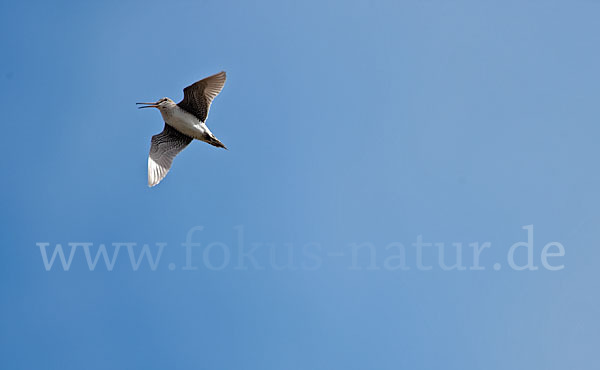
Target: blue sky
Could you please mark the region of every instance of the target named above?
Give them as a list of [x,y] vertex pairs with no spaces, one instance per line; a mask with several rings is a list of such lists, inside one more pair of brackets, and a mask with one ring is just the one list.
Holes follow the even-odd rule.
[[[6,2],[0,14],[2,56],[0,66],[4,159],[0,164],[2,173],[0,255],[0,366],[7,369],[104,369],[108,368],[185,369],[581,369],[598,367],[599,214],[598,127],[600,4],[595,1],[493,1],[167,2],[58,2]],[[196,141],[176,158],[170,174],[155,189],[146,187],[146,165],[151,136],[163,130],[158,111],[136,109],[134,102],[170,97],[179,102],[184,86],[221,70],[228,71],[226,87],[213,103],[207,123],[229,152]],[[101,244],[132,242],[134,255],[146,244],[156,257],[159,242],[166,245],[154,271],[144,260],[135,272],[123,246],[111,272],[101,263],[91,272],[80,246],[67,272],[57,263],[47,272],[37,243],[47,243],[49,254],[57,244],[88,242],[93,255]],[[429,272],[417,269],[414,244],[420,234],[426,242],[444,243],[444,252],[452,256],[451,242],[463,243],[464,271],[445,271],[436,265],[436,248],[427,248],[422,256],[434,267]],[[511,244],[528,240],[525,225],[533,225],[534,271],[514,271],[506,261]],[[550,241],[562,244],[566,255],[550,260],[564,269],[550,272],[541,265],[541,251]],[[392,243],[403,243],[409,270],[386,269]],[[184,270],[186,234],[196,226],[192,256],[197,270]],[[473,270],[470,243],[491,243],[481,256],[483,271]],[[277,270],[270,259],[273,252],[279,262],[292,252],[294,269]],[[239,250],[240,229],[246,253],[254,247],[259,270]],[[354,243],[370,245],[353,253]],[[240,257],[246,269],[235,268]]]

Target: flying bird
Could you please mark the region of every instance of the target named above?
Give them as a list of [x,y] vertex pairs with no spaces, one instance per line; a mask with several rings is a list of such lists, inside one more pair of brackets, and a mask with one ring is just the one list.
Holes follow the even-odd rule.
[[138,108],[158,108],[165,123],[163,131],[159,134],[152,136],[151,145],[148,161],[148,186],[152,187],[158,184],[168,173],[176,155],[189,145],[193,139],[200,140],[217,147],[227,149],[224,144],[216,138],[205,124],[212,101],[221,91],[226,81],[226,73],[223,71],[203,79],[185,88],[183,101],[176,103],[168,97],[163,98],[154,103],[135,103],[145,105]]

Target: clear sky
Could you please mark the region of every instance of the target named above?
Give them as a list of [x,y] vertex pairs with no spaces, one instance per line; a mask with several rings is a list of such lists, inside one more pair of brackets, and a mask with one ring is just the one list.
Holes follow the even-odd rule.
[[[600,2],[591,1],[195,1],[4,2],[0,14],[0,95],[3,123],[0,202],[0,368],[7,369],[586,369],[598,368],[600,263],[599,128]],[[223,69],[229,74],[225,88],[213,103],[207,124],[229,151],[195,141],[175,159],[171,172],[157,187],[148,189],[146,169],[150,138],[164,127],[158,110],[137,110],[134,103],[168,96],[179,102],[184,86]],[[74,255],[67,272],[56,258],[47,271],[42,251],[50,258],[57,244]],[[101,257],[91,272],[84,251],[94,257],[101,244],[117,256],[110,272]],[[457,249],[451,243],[461,243],[464,270],[445,270],[436,261],[442,249],[450,266]],[[518,246],[513,265],[524,266],[530,249],[536,270],[516,271],[507,260],[513,243],[526,242],[532,233],[531,244]],[[157,261],[153,268],[144,258],[134,270],[129,253],[137,258],[145,243]],[[473,242],[482,247],[479,264],[484,270],[473,269]],[[553,242],[545,251],[561,255],[546,259],[553,272],[541,264],[544,246]],[[424,243],[444,243],[442,247],[416,245],[419,238]],[[406,269],[396,268],[404,255]],[[189,233],[192,246],[182,247]],[[292,263],[279,270],[291,254]]]

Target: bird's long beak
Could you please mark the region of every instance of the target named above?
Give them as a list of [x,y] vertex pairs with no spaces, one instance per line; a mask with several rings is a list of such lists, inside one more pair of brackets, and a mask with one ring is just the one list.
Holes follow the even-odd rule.
[[157,106],[156,103],[135,103],[138,105],[142,104],[146,106],[138,107],[138,109],[146,108],[150,108],[155,107],[153,108],[158,108],[158,104]]

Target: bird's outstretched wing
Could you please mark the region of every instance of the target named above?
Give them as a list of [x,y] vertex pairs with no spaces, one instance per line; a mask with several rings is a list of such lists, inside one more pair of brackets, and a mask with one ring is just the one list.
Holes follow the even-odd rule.
[[226,80],[226,73],[223,71],[203,79],[189,86],[184,89],[184,97],[182,101],[178,103],[179,107],[192,114],[197,117],[200,121],[205,122],[209,111],[210,106],[214,98],[221,92]]
[[152,187],[158,184],[166,175],[170,169],[172,162],[176,155],[184,149],[193,139],[190,137],[181,133],[169,125],[165,123],[164,130],[159,134],[152,136],[151,145],[148,161],[148,186]]

